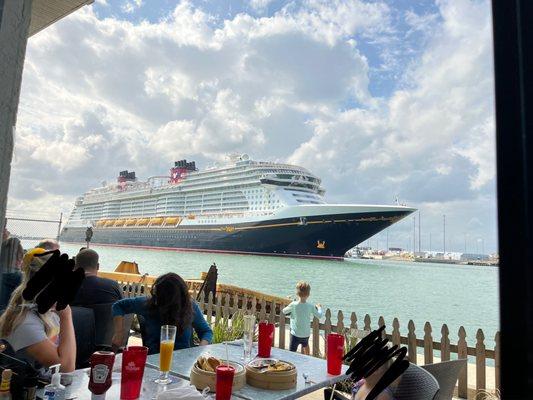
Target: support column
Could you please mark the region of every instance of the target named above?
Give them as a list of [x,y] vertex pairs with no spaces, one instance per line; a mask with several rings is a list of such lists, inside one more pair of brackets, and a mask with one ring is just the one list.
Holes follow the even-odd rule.
[[0,228],[4,228],[7,199],[14,140],[14,129],[19,101],[22,75],[24,61],[32,8],[32,0],[0,0],[0,123]]

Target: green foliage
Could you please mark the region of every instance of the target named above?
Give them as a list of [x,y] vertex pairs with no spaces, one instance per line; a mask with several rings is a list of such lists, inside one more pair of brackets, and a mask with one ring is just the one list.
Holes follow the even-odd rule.
[[231,318],[225,319],[221,317],[217,318],[214,322],[211,327],[213,331],[213,344],[242,339],[244,332],[244,315],[242,311],[238,311],[233,314]]

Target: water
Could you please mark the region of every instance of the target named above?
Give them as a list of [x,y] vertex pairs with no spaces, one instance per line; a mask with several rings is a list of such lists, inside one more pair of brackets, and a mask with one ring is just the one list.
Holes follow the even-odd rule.
[[[311,301],[331,309],[335,317],[338,310],[342,310],[345,316],[345,325],[349,324],[349,313],[355,311],[362,327],[364,315],[368,313],[372,319],[372,326],[376,327],[379,316],[383,316],[390,332],[393,317],[399,318],[401,335],[406,335],[409,318],[415,322],[417,336],[422,338],[424,322],[429,321],[432,325],[435,339],[440,340],[440,330],[443,323],[448,325],[452,343],[456,342],[458,329],[462,325],[466,328],[468,345],[474,346],[477,328],[484,329],[487,347],[492,349],[495,332],[499,329],[498,268],[491,267],[366,260],[333,261],[206,253],[194,253],[97,246],[93,245],[100,255],[101,270],[112,271],[121,260],[138,262],[141,273],[156,275],[172,271],[186,278],[197,278],[215,261],[218,267],[220,283],[226,283],[284,297],[294,295],[294,288],[297,280],[308,280],[311,285]],[[81,246],[77,245],[62,244],[62,250],[74,255]]]

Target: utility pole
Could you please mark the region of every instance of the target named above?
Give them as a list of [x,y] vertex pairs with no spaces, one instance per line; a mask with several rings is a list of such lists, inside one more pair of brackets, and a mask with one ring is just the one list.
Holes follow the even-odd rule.
[[430,231],[429,236],[429,251],[431,254],[432,248],[432,235]]
[[416,216],[413,216],[413,256],[415,255],[416,249]]
[[443,254],[445,257],[446,249],[446,216],[444,213],[443,218]]
[[421,252],[421,213],[419,209],[418,226],[418,235],[419,233],[418,240],[418,251]]

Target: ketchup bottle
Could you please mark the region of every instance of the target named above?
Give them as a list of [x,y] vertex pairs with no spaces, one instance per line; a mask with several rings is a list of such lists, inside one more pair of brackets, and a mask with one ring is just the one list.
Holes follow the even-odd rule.
[[93,394],[92,399],[104,399],[106,391],[111,387],[112,381],[112,373],[115,357],[115,353],[107,351],[96,351],[90,357],[89,361],[91,368],[88,387],[92,394]]

